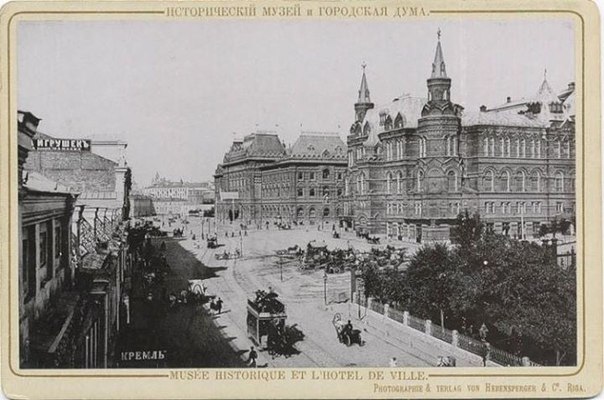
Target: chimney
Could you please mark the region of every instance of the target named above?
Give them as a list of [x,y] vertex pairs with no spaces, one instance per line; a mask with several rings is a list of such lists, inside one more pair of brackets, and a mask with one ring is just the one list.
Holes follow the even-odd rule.
[[480,108],[480,112],[485,112],[487,111],[487,107],[485,105],[481,105]]
[[511,98],[509,95],[506,100],[507,103],[511,103]]
[[29,153],[33,148],[33,139],[37,131],[37,129],[40,119],[36,117],[30,112],[18,111],[18,182],[19,190],[21,190],[23,185],[23,166],[25,163]]

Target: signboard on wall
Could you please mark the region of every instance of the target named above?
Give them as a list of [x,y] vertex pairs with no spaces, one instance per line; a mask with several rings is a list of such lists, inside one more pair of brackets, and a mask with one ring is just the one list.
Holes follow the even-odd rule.
[[35,139],[33,141],[35,150],[43,150],[66,151],[90,151],[91,144],[91,140],[83,139]]

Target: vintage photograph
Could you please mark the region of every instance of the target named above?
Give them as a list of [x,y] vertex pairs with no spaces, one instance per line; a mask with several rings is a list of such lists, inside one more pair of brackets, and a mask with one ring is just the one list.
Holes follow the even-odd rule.
[[576,140],[576,20],[562,15],[553,18],[432,18],[407,21],[325,20],[52,20],[20,21],[16,28],[16,82],[18,138],[18,295],[19,365],[21,369],[437,367],[512,368],[578,365],[577,258]]

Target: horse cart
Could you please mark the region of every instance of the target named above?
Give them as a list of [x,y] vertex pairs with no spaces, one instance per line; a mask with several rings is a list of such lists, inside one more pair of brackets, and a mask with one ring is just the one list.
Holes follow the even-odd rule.
[[336,313],[332,321],[333,325],[334,325],[339,342],[350,346],[353,344],[357,344],[362,347],[365,343],[361,336],[361,330],[352,328],[349,320],[347,324],[344,322],[340,313]]

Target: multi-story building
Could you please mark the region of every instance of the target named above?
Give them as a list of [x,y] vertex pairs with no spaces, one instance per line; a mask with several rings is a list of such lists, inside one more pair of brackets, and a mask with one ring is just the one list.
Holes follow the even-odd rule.
[[455,103],[439,37],[431,73],[427,81],[427,98],[403,96],[379,108],[371,102],[365,69],[362,76],[358,100],[354,106],[356,116],[348,137],[348,171],[345,184],[344,221],[357,230],[382,233],[405,240],[428,241],[449,239],[449,227],[460,211],[479,212],[489,229],[518,237],[529,237],[539,231],[539,227],[556,217],[573,219],[575,211],[575,192],[574,83],[559,95],[554,94],[545,76],[536,94],[531,98],[514,101],[510,98],[502,105],[488,109],[485,105],[475,112],[466,112],[463,107]]
[[273,222],[313,224],[328,221],[334,221],[343,211],[340,204],[340,199],[343,195],[346,166],[346,146],[336,133],[310,132],[303,132],[290,148],[286,148],[275,133],[260,132],[246,136],[243,141],[235,141],[216,170],[215,181],[217,204],[217,218],[224,220],[235,220],[240,219],[246,223],[258,223]]
[[207,204],[214,204],[214,188],[212,182],[186,182],[182,181],[174,182],[165,179],[156,174],[152,184],[142,190],[142,194],[152,199],[154,211],[158,214],[173,214],[186,215],[189,211],[207,208]]
[[95,180],[112,181],[123,176],[115,167],[116,163],[88,152],[90,141],[55,139],[36,131],[39,121],[32,113],[18,111],[19,195],[19,228],[20,232],[19,289],[20,367],[25,368],[105,368],[112,365],[111,357],[122,315],[120,311],[126,272],[128,250],[124,240],[123,203],[115,196],[107,197],[103,213],[99,213],[98,203],[93,204],[91,213],[85,213],[86,202],[80,202],[80,192],[88,193],[102,187]]
[[96,218],[127,219],[129,214],[129,197],[131,185],[131,171],[127,164],[124,156],[125,142],[119,141],[97,141],[85,139],[66,139],[56,138],[38,131],[33,139],[33,148],[24,167],[27,172],[36,172],[53,181],[57,182],[71,191],[79,193],[77,206],[85,206],[85,214],[96,213]]

